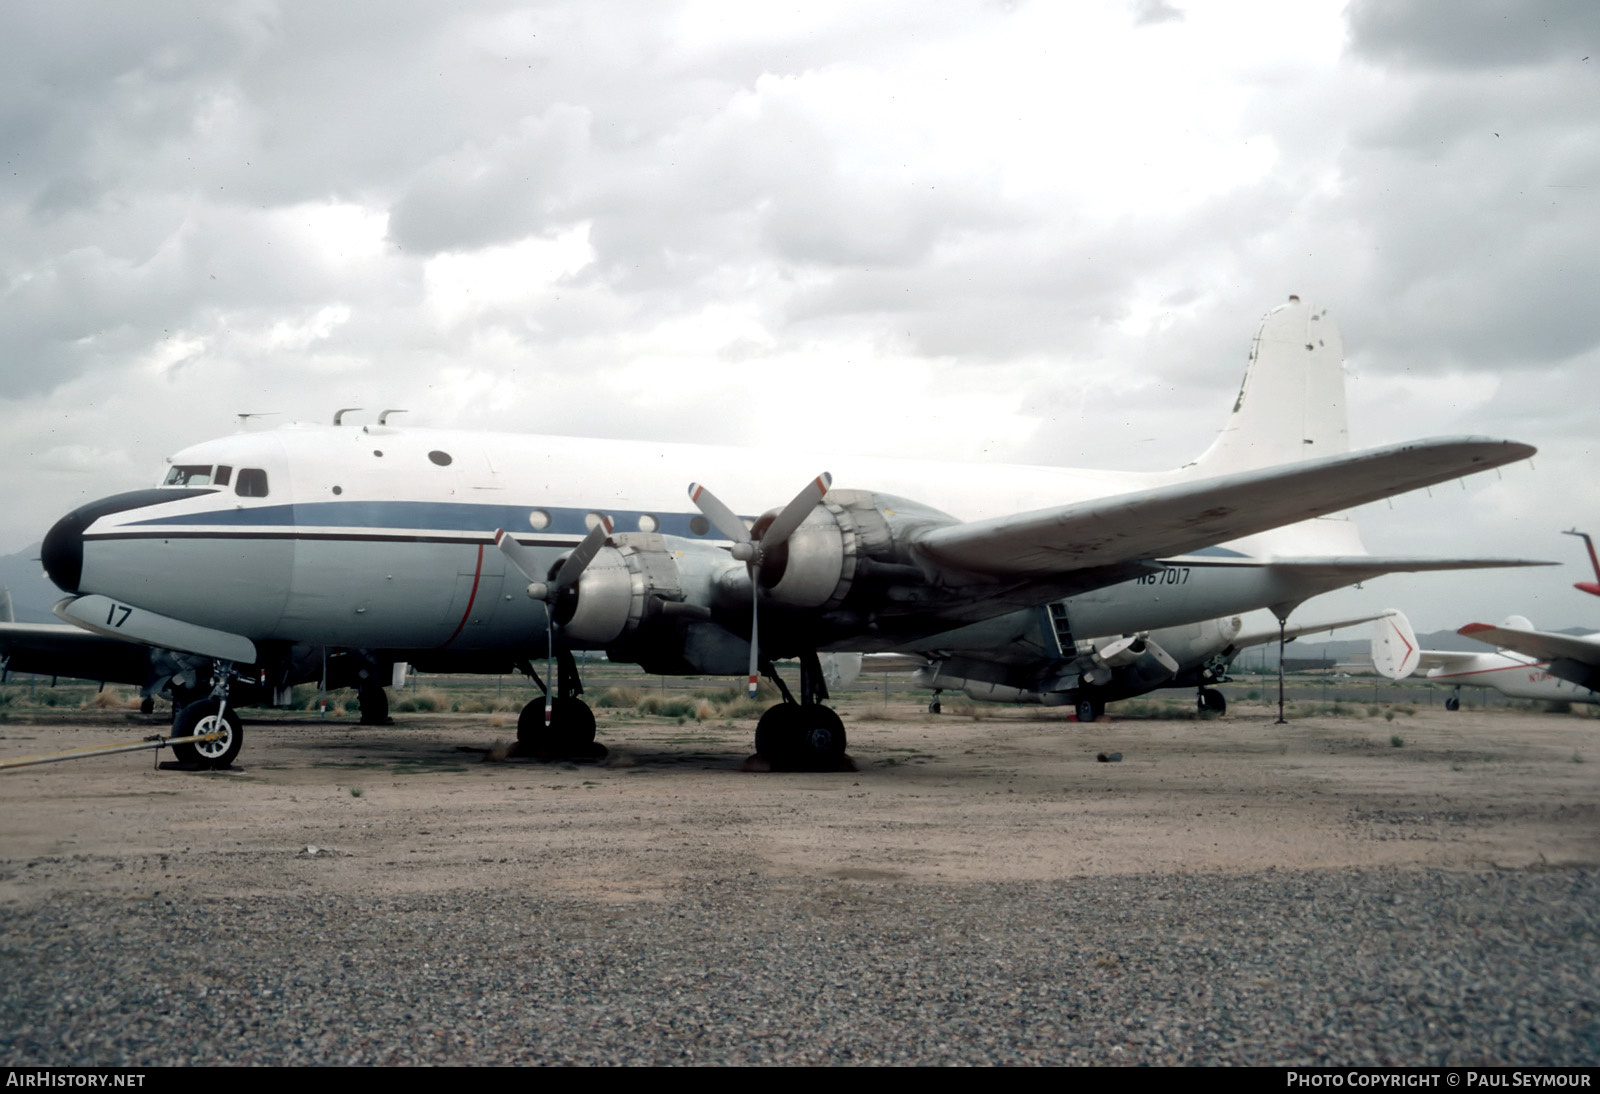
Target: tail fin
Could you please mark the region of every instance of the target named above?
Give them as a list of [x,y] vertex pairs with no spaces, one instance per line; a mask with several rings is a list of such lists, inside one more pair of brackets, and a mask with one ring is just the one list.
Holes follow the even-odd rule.
[[15,622],[15,618],[12,598],[8,588],[0,587],[0,623],[10,623]]
[[1597,556],[1595,545],[1588,534],[1573,529],[1563,533],[1580,537],[1584,540],[1596,578],[1596,582],[1583,582],[1575,583],[1574,587],[1589,594],[1600,596],[1600,556]]
[[1345,400],[1342,341],[1337,328],[1324,309],[1317,309],[1292,295],[1287,303],[1272,309],[1263,319],[1253,341],[1245,375],[1227,425],[1210,447],[1190,467],[1197,476],[1207,477],[1347,452],[1349,447]]
[[1371,654],[1374,667],[1379,674],[1389,679],[1402,679],[1411,675],[1418,665],[1420,657],[1416,636],[1406,616],[1398,610],[1392,610],[1374,623],[1371,645]]
[[[1252,343],[1247,368],[1227,425],[1206,451],[1182,470],[1186,476],[1209,477],[1345,453],[1349,450],[1342,338],[1326,311],[1290,295],[1288,302],[1272,309],[1263,319]],[[1264,556],[1359,555],[1366,553],[1352,519],[1344,516],[1329,516],[1264,533],[1240,544],[1252,554]]]

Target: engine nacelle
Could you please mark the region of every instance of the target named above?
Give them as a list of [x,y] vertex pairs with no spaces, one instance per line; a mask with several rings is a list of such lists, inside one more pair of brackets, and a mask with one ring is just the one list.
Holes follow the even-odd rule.
[[652,614],[675,611],[698,618],[708,616],[712,582],[717,573],[729,565],[726,553],[710,547],[673,551],[663,536],[652,533],[615,534],[584,571],[575,587],[554,606],[555,618],[571,641],[586,645],[605,646],[636,630]]
[[[786,541],[765,551],[760,574],[761,585],[771,599],[789,607],[830,610],[844,601],[855,578],[862,547],[858,515],[831,496],[819,503]],[[776,510],[759,517],[753,530],[758,535],[776,515]]]

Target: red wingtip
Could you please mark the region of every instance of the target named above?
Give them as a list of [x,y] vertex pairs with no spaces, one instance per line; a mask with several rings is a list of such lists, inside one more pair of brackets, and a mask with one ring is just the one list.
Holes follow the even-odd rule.
[[1581,582],[1575,584],[1575,588],[1591,595],[1600,596],[1600,583],[1590,582]]
[[1495,629],[1493,625],[1482,623],[1471,623],[1459,629],[1457,633],[1464,635],[1469,635]]

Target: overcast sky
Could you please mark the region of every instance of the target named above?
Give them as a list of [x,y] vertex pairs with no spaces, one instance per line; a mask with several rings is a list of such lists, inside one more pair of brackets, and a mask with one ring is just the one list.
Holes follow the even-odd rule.
[[1512,576],[1388,578],[1301,611],[1400,606],[1423,631],[1520,612],[1549,627],[1600,621],[1600,605],[1569,588],[1586,574],[1571,525],[1600,529],[1593,443],[1600,406],[1600,4],[1471,0],[1008,3],[315,3],[5,3],[0,48],[0,457],[0,553],[20,550],[81,501],[153,482],[168,451],[233,430],[238,411],[326,421],[337,406],[410,407],[407,423],[1137,469],[1177,466],[1208,444],[1230,407],[1258,318],[1292,292],[1329,309],[1345,335],[1356,446],[1466,432],[1537,443],[1535,462],[1362,511],[1362,530],[1375,553],[1532,555],[1568,565]]

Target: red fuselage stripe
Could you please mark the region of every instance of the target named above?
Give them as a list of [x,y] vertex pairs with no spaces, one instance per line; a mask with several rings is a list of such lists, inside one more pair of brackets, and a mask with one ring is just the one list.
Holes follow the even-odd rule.
[[477,557],[471,590],[468,603],[456,630],[443,645],[447,646],[457,638],[466,625],[473,608],[481,577],[481,572],[483,557],[483,545],[479,544],[477,548]]

